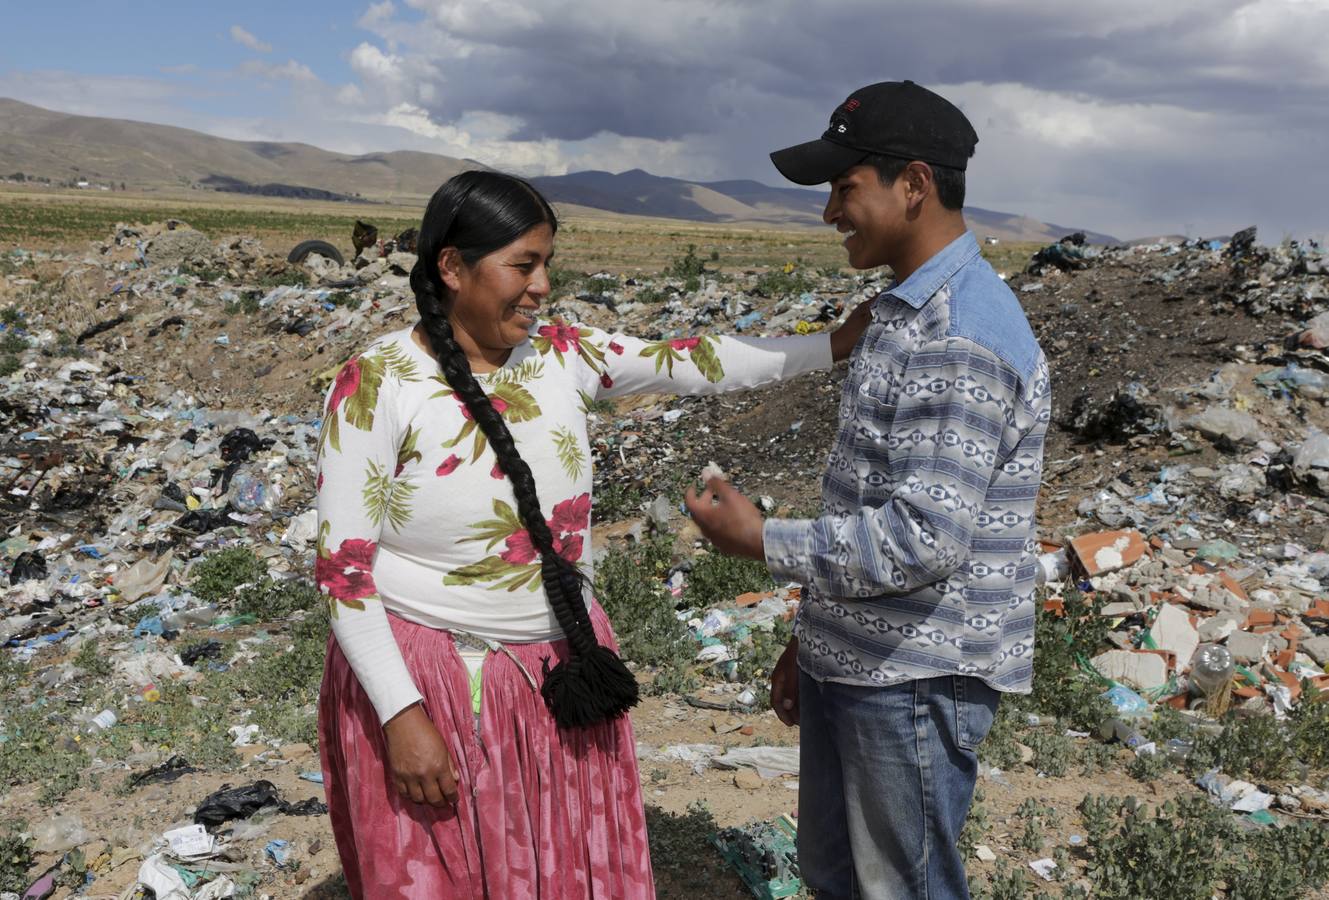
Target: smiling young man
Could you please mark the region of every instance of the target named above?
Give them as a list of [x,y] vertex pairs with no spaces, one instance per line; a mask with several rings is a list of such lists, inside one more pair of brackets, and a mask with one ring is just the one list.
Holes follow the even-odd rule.
[[832,186],[823,219],[842,233],[852,267],[890,266],[896,280],[873,303],[870,322],[852,355],[842,394],[839,427],[822,482],[822,515],[809,520],[767,519],[729,484],[715,479],[687,502],[701,529],[722,552],[764,560],[774,576],[805,585],[795,634],[772,675],[772,704],[784,724],[801,726],[799,855],[803,878],[820,898],[967,898],[965,867],[955,844],[968,811],[977,773],[976,749],[992,725],[999,693],[1031,690],[1036,548],[1034,514],[1051,399],[1046,362],[1016,298],[983,259],[962,215],[966,169],[978,138],[963,113],[939,96],[907,80],[862,87],[836,109],[822,138],[771,154],[777,168],[794,183]]

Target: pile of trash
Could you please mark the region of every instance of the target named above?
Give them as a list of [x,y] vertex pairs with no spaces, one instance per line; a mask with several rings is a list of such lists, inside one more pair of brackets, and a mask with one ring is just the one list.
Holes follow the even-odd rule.
[[[320,777],[309,742],[264,734],[238,696],[222,710],[225,742],[243,761],[225,821],[199,815],[215,788],[202,761],[173,755],[169,731],[127,747],[119,736],[170,692],[251,666],[294,645],[305,611],[261,617],[199,587],[199,568],[222,552],[246,551],[260,562],[253,579],[282,587],[308,579],[316,547],[313,470],[322,395],[341,362],[378,335],[412,322],[413,234],[385,240],[358,227],[349,261],[326,242],[308,241],[281,255],[245,235],[217,240],[178,222],[122,226],[86,251],[0,253],[0,562],[0,682],[7,692],[0,716],[0,760],[19,773],[32,722],[57,735],[56,751],[111,746],[117,756],[89,760],[106,793],[116,783],[156,819],[121,827],[66,812],[32,779],[0,785],[25,814],[42,867],[158,897],[226,897],[305,880],[324,839],[300,824],[318,808],[280,799]],[[1113,637],[1092,667],[1146,703],[1211,704],[1225,690],[1230,704],[1281,716],[1302,700],[1306,682],[1324,690],[1329,656],[1329,286],[1325,257],[1314,245],[1257,246],[1250,238],[1098,249],[1071,238],[1041,252],[1036,266],[1009,277],[1048,353],[1057,396],[1040,517],[1045,582],[1101,594]],[[667,497],[713,458],[771,514],[813,510],[838,408],[842,369],[759,391],[703,400],[652,395],[597,407],[592,414],[597,540],[640,538],[644,530],[676,532],[686,553],[699,536]],[[562,288],[547,313],[655,339],[709,330],[766,336],[821,331],[888,284],[883,274],[806,273],[791,264],[784,273],[592,274]],[[700,668],[716,683],[711,709],[755,710],[753,686],[735,682],[735,649],[791,614],[798,590],[785,587],[714,604],[689,616]],[[642,758],[690,759],[703,768],[728,764],[793,783],[797,748],[754,747],[765,754],[739,761],[735,748],[669,744],[641,749]],[[94,688],[121,699],[89,706]],[[27,666],[20,687],[8,681],[11,666]]]

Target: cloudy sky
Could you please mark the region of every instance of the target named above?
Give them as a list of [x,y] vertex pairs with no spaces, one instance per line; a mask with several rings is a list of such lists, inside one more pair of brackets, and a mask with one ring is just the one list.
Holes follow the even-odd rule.
[[1329,0],[1115,0],[1111,3],[955,0],[651,0],[421,0],[270,2],[109,4],[85,2],[8,4],[0,63],[0,95],[69,112],[174,124],[232,138],[301,141],[344,152],[413,149],[467,157],[527,174],[634,168],[697,180],[746,177],[780,185],[768,151],[820,135],[833,108],[854,88],[873,81],[910,78],[954,100],[972,119],[981,139],[970,170],[970,204],[1131,237],[1161,233],[1214,234],[1257,223],[1264,240],[1329,234]]

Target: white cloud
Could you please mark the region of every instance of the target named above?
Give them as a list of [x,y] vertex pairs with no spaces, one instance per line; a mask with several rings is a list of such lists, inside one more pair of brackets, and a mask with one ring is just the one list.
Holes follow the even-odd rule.
[[307,66],[294,60],[290,60],[281,64],[272,64],[256,60],[248,60],[237,67],[237,71],[244,75],[271,80],[283,80],[295,82],[318,82],[319,80],[312,70]]
[[232,25],[230,29],[230,36],[237,43],[253,51],[263,53],[271,52],[273,48],[271,44],[262,41],[246,29],[238,25]]
[[[954,99],[972,118],[981,138],[970,172],[970,202],[1123,235],[1193,228],[1214,233],[1257,221],[1264,230],[1323,231],[1329,216],[1315,198],[1329,195],[1329,105],[1329,56],[1320,48],[1329,29],[1329,0],[1127,0],[1085,7],[1041,0],[896,0],[886,17],[878,0],[829,0],[811,7],[793,0],[667,0],[649,5],[595,0],[364,0],[361,14],[350,16],[363,35],[338,50],[351,74],[345,84],[324,84],[304,62],[248,62],[234,71],[266,81],[251,117],[215,120],[232,135],[306,141],[346,152],[407,148],[469,157],[526,173],[641,167],[659,174],[708,179],[749,177],[780,185],[767,152],[820,134],[832,109],[852,88],[878,80],[912,78]],[[52,105],[106,115],[96,101],[157,111],[186,104],[184,86],[236,90],[216,73],[176,71],[178,85],[87,78],[88,90],[27,85],[30,95],[57,99]],[[182,125],[198,120],[191,112],[176,114]],[[131,99],[110,102],[119,88]]]
[[372,32],[379,23],[390,21],[395,14],[396,9],[392,0],[384,0],[371,4],[357,22],[358,27]]

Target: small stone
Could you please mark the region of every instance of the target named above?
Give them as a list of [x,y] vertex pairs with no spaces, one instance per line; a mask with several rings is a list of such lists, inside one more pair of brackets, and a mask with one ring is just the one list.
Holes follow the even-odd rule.
[[733,781],[736,786],[742,789],[753,791],[763,788],[763,782],[760,776],[756,772],[749,769],[741,769],[733,776]]
[[1329,634],[1312,637],[1301,641],[1299,646],[1301,650],[1311,657],[1318,664],[1322,666],[1329,665]]
[[986,845],[977,845],[975,848],[975,855],[980,861],[987,862],[994,862],[997,858],[995,853]]
[[1231,613],[1219,613],[1204,620],[1199,625],[1198,632],[1201,641],[1209,643],[1218,643],[1223,641],[1239,629],[1241,619]]
[[1264,634],[1256,634],[1244,631],[1236,631],[1229,636],[1226,642],[1227,647],[1236,662],[1248,665],[1257,663],[1263,660],[1269,648],[1268,636]]

